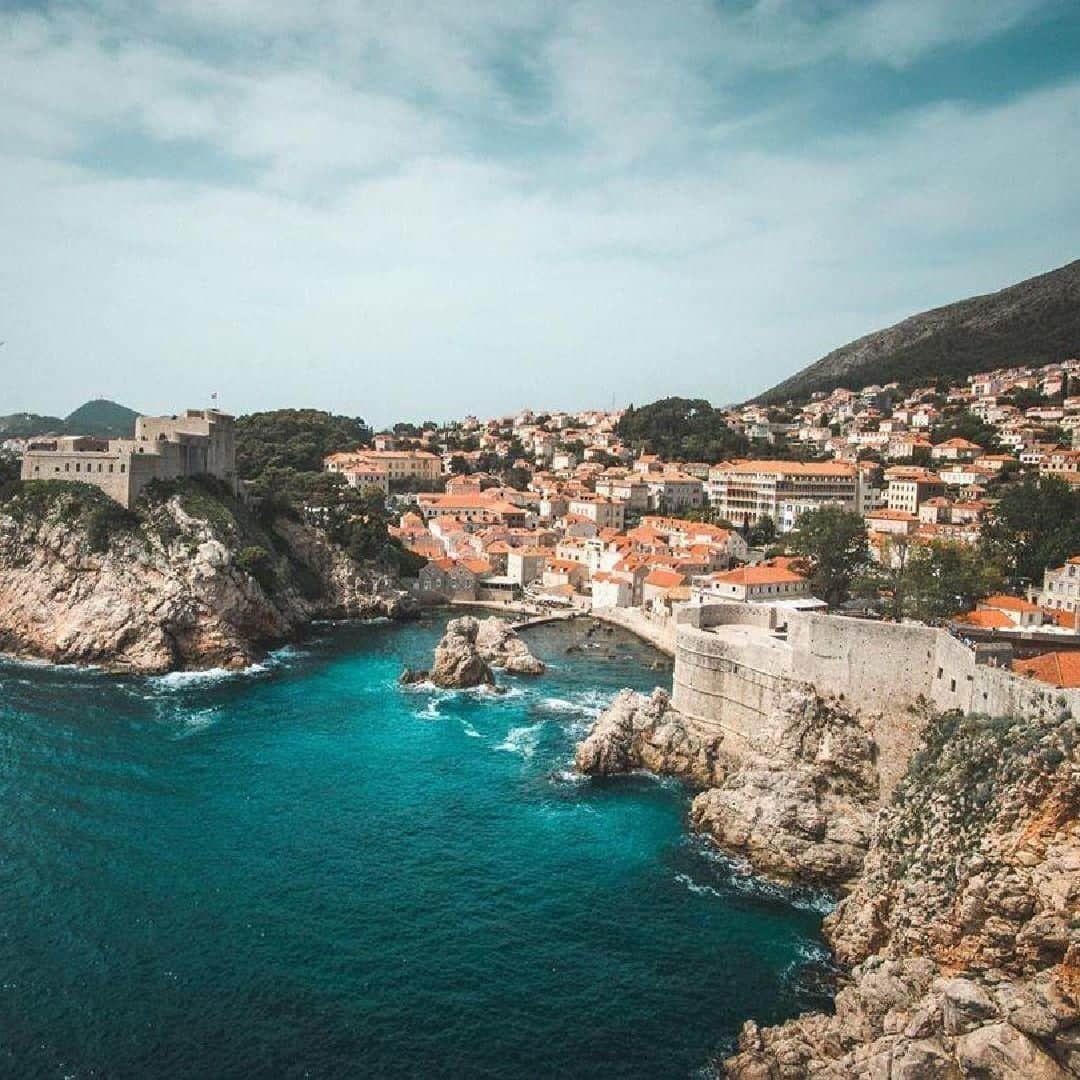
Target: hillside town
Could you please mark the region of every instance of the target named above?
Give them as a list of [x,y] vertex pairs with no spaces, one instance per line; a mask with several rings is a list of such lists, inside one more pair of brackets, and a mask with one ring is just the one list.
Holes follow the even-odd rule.
[[[471,416],[451,425],[402,425],[374,437],[373,446],[327,456],[324,467],[357,488],[375,487],[391,500],[398,518],[391,531],[407,549],[426,560],[415,586],[422,600],[513,605],[523,610],[574,606],[661,626],[682,606],[716,601],[768,603],[799,610],[836,608],[835,597],[816,595],[807,559],[789,544],[808,514],[833,506],[860,517],[879,588],[843,601],[848,612],[876,618],[889,615],[887,582],[919,548],[977,550],[1001,493],[1026,479],[1052,478],[1074,490],[1080,487],[1080,360],[1040,367],[1017,367],[981,373],[955,385],[929,385],[903,391],[896,383],[833,391],[783,408],[749,405],[723,410],[723,422],[746,441],[747,454],[715,462],[666,459],[619,435],[625,410],[518,414],[486,420]],[[1080,551],[1017,590],[1002,588],[976,597],[970,609],[946,612],[954,631],[974,640],[1040,640],[1048,661],[1022,660],[1030,674],[1075,686],[1077,656],[1053,647],[1078,635]]]
[[[368,557],[378,550],[380,530],[410,562],[407,584],[419,604],[487,604],[526,613],[591,611],[662,645],[682,608],[709,603],[764,603],[783,609],[946,626],[989,661],[1062,686],[1076,686],[1080,656],[1080,551],[1071,539],[1043,550],[1029,535],[1029,515],[1065,514],[1064,536],[1075,537],[1075,495],[1080,492],[1080,359],[1038,367],[1010,367],[912,388],[894,383],[816,393],[807,401],[713,409],[707,402],[670,398],[636,409],[518,414],[484,420],[471,416],[454,423],[399,424],[378,434],[351,420],[359,444],[314,457],[309,476],[327,481],[318,492],[308,483],[299,497],[312,523],[323,528],[334,514]],[[49,434],[6,443],[21,460],[21,481],[62,480],[91,484],[128,510],[150,484],[208,476],[254,506],[268,497],[246,478],[237,447],[244,423],[216,409],[191,410],[180,416],[136,417],[133,439]],[[262,436],[261,450],[276,454],[283,436],[272,424]],[[304,441],[309,415],[292,418]],[[362,527],[374,511],[379,528]]]

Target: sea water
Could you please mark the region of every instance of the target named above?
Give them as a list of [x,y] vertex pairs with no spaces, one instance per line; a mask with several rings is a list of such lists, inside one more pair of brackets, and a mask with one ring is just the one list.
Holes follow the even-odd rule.
[[730,1047],[744,1019],[774,1022],[829,1002],[819,899],[764,885],[685,830],[688,794],[678,782],[639,775],[597,783],[572,773],[573,747],[617,689],[670,685],[670,673],[652,669],[658,654],[624,634],[564,624],[530,630],[528,643],[552,667],[538,679],[500,677],[508,693],[445,692],[396,684],[403,665],[426,667],[444,619],[416,623],[324,626],[305,644],[280,651],[248,672],[137,677],[0,662],[0,1075],[15,1077],[681,1077],[697,1075]]

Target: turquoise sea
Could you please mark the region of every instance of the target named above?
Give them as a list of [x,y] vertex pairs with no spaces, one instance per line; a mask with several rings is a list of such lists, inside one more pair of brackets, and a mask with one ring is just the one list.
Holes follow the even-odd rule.
[[685,832],[686,794],[679,784],[641,775],[598,784],[568,772],[574,744],[616,689],[669,683],[670,673],[648,670],[657,653],[621,633],[586,637],[585,623],[534,629],[529,644],[553,669],[539,680],[509,680],[506,696],[398,688],[402,665],[426,666],[444,619],[414,624],[325,625],[305,644],[282,650],[252,671],[139,679],[15,663],[0,663],[0,1075],[7,1077],[684,1077],[700,1075],[750,1015],[768,1023],[828,1002],[826,955],[820,941],[821,902],[760,883]]

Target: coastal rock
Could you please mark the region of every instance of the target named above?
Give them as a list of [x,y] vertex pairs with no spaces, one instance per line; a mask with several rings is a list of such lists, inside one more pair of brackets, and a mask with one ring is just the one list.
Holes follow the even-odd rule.
[[360,566],[315,530],[283,518],[264,528],[264,562],[255,573],[242,557],[250,541],[226,504],[205,498],[209,516],[203,518],[177,496],[162,501],[142,521],[126,514],[123,525],[97,537],[87,523],[87,506],[96,514],[122,513],[96,492],[83,493],[75,490],[50,492],[48,500],[27,506],[17,499],[0,509],[0,651],[60,663],[94,664],[111,669],[155,673],[187,668],[242,668],[260,658],[267,646],[295,639],[315,617],[404,616],[411,602],[388,574]]
[[690,815],[694,827],[710,835],[722,848],[745,855],[754,867],[776,878],[826,884],[846,883],[859,872],[869,841],[879,791],[871,741],[851,712],[807,689],[789,692],[771,723],[776,738],[768,755],[740,747],[737,757],[727,751],[722,736],[708,736],[671,707],[667,693],[657,689],[650,697],[623,690],[576,750],[576,765],[582,773],[607,776],[640,768],[680,777],[704,789],[694,800]]
[[581,773],[598,776],[608,776],[643,768],[654,772],[678,775],[699,784],[717,783],[724,775],[725,765],[720,755],[717,741],[701,739],[691,732],[679,714],[670,709],[670,697],[662,690],[656,688],[650,696],[623,689],[595,723],[587,738],[578,745],[575,756],[576,766]]
[[449,621],[444,635],[436,647],[433,666],[429,675],[431,682],[438,687],[460,689],[495,684],[491,667],[481,654],[477,641],[479,630],[478,620],[471,617],[463,617]]
[[751,750],[743,753],[736,767],[729,769],[722,783],[698,795],[691,806],[692,825],[710,834],[721,847],[745,855],[755,868],[773,877],[822,885],[839,885],[852,879],[861,867],[869,842],[878,796],[878,778],[873,763],[873,743],[851,711],[806,689],[787,692],[772,723],[776,741],[768,755]]
[[870,849],[852,892],[825,921],[824,930],[839,963],[851,972],[851,982],[837,997],[835,1015],[809,1014],[773,1028],[752,1027],[725,1066],[727,1076],[932,1077],[1032,1077],[1055,1080],[1080,1074],[1080,725],[1069,716],[1019,720],[988,720],[951,714],[936,720],[894,797],[875,821]]
[[477,620],[476,646],[481,656],[492,667],[513,674],[533,676],[543,674],[546,669],[545,665],[531,653],[527,645],[507,621],[494,615],[485,619]]

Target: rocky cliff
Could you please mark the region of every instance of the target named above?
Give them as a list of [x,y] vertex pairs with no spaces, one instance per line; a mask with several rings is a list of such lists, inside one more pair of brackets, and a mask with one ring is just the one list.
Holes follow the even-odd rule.
[[639,768],[682,777],[703,790],[693,799],[691,822],[726,849],[744,855],[758,869],[780,879],[837,886],[851,880],[859,871],[867,846],[878,797],[878,777],[873,763],[874,747],[858,719],[842,706],[805,688],[787,693],[771,726],[777,737],[766,753],[740,748],[737,756],[728,752],[722,737],[704,738],[671,707],[668,696],[659,689],[648,697],[628,691],[621,692],[576,751],[578,770],[591,775],[609,775]]
[[139,672],[161,672],[181,668],[240,667],[251,663],[269,645],[294,638],[313,618],[404,615],[410,606],[405,595],[388,575],[360,566],[314,530],[288,519],[261,524],[234,500],[217,497],[193,485],[129,514],[93,488],[75,484],[29,484],[0,507],[0,651],[62,663],[83,663]]
[[861,877],[824,927],[840,964],[851,972],[850,983],[837,995],[835,1016],[812,1014],[764,1031],[749,1022],[740,1036],[739,1053],[726,1063],[727,1074],[745,1080],[769,1077],[1022,1077],[1052,1080],[1080,1074],[1080,726],[1073,717],[998,721],[952,715],[935,720],[907,775],[877,820]]
[[887,804],[879,810],[875,748],[859,720],[842,705],[804,688],[787,694],[769,726],[774,750],[726,751],[723,737],[704,738],[657,690],[650,697],[623,691],[577,749],[577,767],[590,775],[610,775],[640,768],[681,776],[701,789],[691,804],[691,823],[771,877],[842,887],[850,891],[823,926],[840,968],[849,974],[836,999],[836,1015],[810,1014],[766,1030],[749,1020],[724,1071],[739,1080],[970,1077],[1056,1079],[1080,1075],[1080,726],[1071,716],[993,720],[956,714],[926,718],[925,740]]

